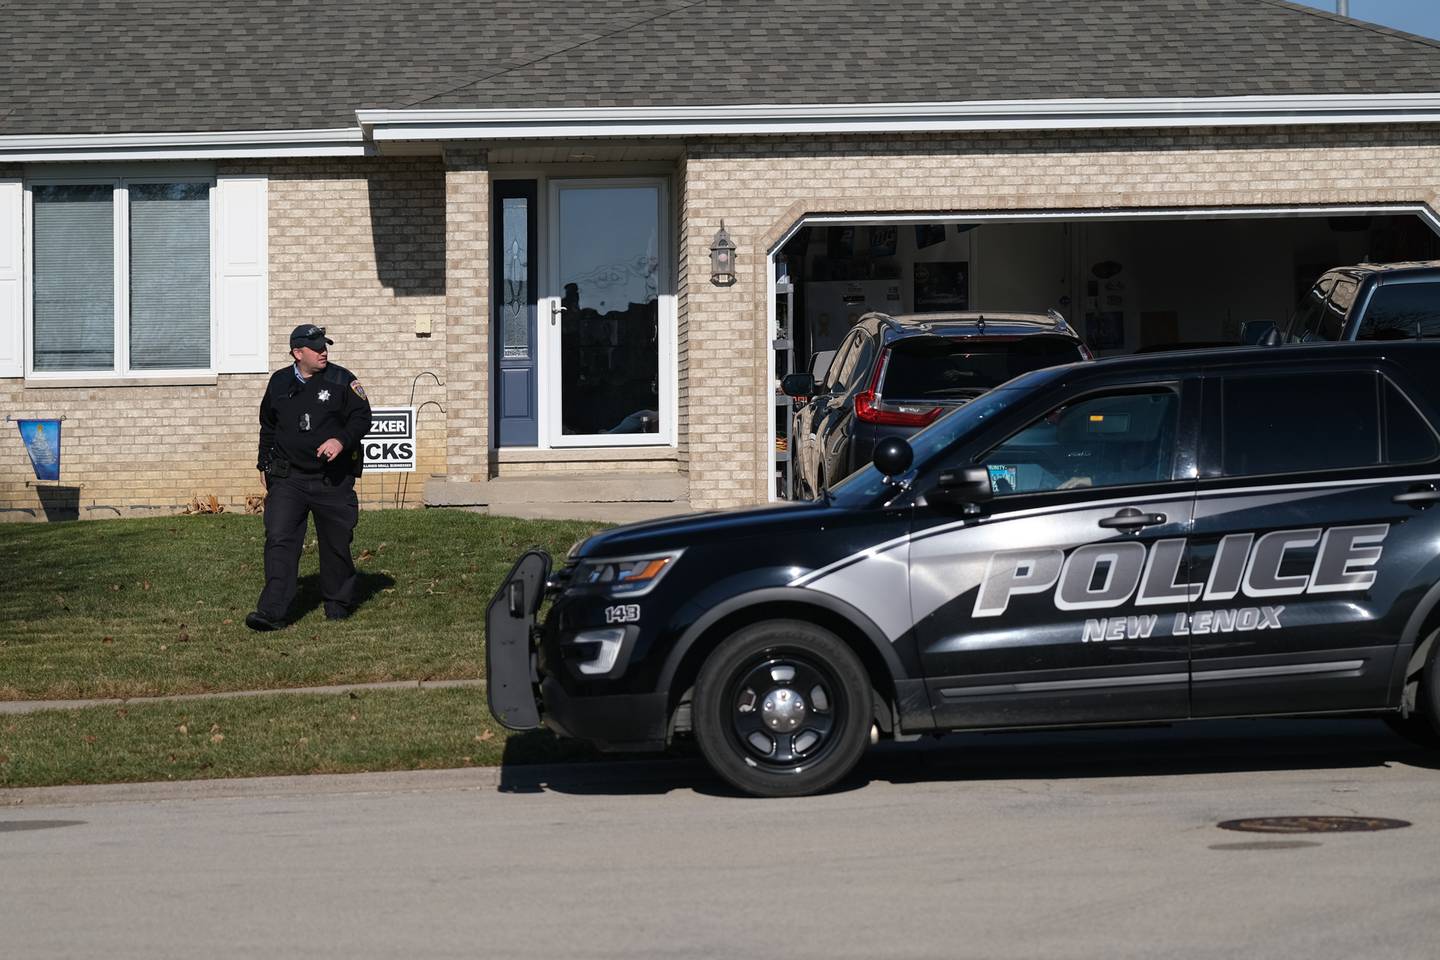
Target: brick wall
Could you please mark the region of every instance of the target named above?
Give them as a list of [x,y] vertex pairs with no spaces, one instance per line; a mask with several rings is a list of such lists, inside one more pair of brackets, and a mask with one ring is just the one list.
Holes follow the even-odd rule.
[[[436,159],[224,162],[216,172],[269,175],[270,342],[274,368],[285,363],[289,331],[301,322],[319,322],[334,338],[333,359],[357,374],[375,406],[406,404],[414,375],[431,369],[445,380],[444,170]],[[221,375],[212,386],[25,387],[20,380],[0,380],[0,408],[15,416],[63,416],[62,483],[58,488],[37,488],[17,431],[0,443],[0,519],[139,516],[178,511],[193,498],[215,496],[227,510],[243,510],[246,496],[261,493],[255,462],[258,407],[266,375]],[[420,413],[419,476],[447,470],[443,417],[433,404]],[[360,496],[369,504],[393,504],[400,479],[376,474],[361,479]],[[415,392],[415,403],[447,400],[443,390],[424,377]],[[429,321],[434,332],[427,338],[415,335],[417,322]],[[417,503],[421,483],[412,480],[407,502]]]
[[[1196,208],[1363,203],[1427,203],[1439,209],[1440,137],[1424,128],[1289,128],[1236,131],[1138,132],[1122,137],[1058,134],[696,140],[677,166],[680,403],[679,468],[689,472],[691,503],[701,508],[766,500],[772,359],[767,326],[765,259],[784,231],[806,215],[913,211],[959,214],[1006,211]],[[357,372],[376,406],[405,404],[417,373],[433,371],[446,385],[422,377],[413,401],[438,401],[421,410],[419,476],[372,475],[362,480],[361,495],[370,505],[393,504],[404,481],[407,503],[416,503],[426,475],[481,481],[496,472],[489,448],[489,171],[483,150],[448,151],[445,158],[230,162],[219,171],[270,175],[271,349],[277,368],[285,360],[285,335],[297,323],[315,321],[331,330],[335,360]],[[64,479],[75,486],[40,495],[14,428],[0,447],[0,519],[24,519],[75,511],[82,517],[142,515],[179,509],[193,497],[214,495],[231,510],[260,489],[253,465],[257,409],[264,375],[222,376],[215,385],[27,388],[19,380],[0,380],[0,408],[11,415],[64,416]],[[738,247],[739,283],[719,288],[709,282],[709,245],[722,219]],[[541,469],[506,464],[504,474]]]
[[709,245],[722,219],[738,248],[739,283],[727,289],[711,285],[706,269],[681,278],[688,349],[688,463],[692,504],[708,507],[754,503],[768,497],[767,459],[771,442],[766,420],[771,384],[765,260],[786,229],[808,214],[898,212],[972,213],[1041,210],[1091,210],[1154,207],[1197,208],[1364,203],[1429,203],[1434,208],[1440,178],[1440,135],[1430,129],[1398,127],[1286,128],[1225,131],[1139,132],[1125,136],[1053,134],[702,140],[689,143],[683,169],[684,225],[681,262],[707,263]]
[[445,252],[446,274],[445,317],[450,334],[446,358],[450,403],[447,409],[448,479],[474,482],[487,480],[492,472],[489,455],[490,339],[489,284],[490,280],[490,178],[486,151],[455,148],[445,151]]

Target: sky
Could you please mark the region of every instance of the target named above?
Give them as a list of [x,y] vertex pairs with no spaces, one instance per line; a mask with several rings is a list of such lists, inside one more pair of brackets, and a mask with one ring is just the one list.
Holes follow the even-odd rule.
[[[1440,40],[1440,0],[1349,0],[1348,15],[1354,19],[1367,20],[1378,24]],[[1292,0],[1295,2],[1332,13],[1337,12],[1337,0]]]

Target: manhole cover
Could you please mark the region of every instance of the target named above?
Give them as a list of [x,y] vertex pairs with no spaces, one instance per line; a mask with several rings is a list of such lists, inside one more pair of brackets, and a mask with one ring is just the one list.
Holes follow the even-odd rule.
[[1290,816],[1286,817],[1261,817],[1230,820],[1219,823],[1218,828],[1229,830],[1247,832],[1291,834],[1377,831],[1407,827],[1412,824],[1404,820],[1369,817],[1336,816]]

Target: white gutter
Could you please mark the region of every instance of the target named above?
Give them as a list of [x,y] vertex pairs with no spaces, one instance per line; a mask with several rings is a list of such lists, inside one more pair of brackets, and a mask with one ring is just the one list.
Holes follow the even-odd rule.
[[1025,100],[887,104],[743,105],[726,106],[435,110],[357,110],[357,120],[374,141],[643,136],[813,134],[1069,130],[1321,124],[1440,123],[1440,93],[1337,96],[1255,96],[1251,97]]
[[373,151],[359,127],[346,128],[280,131],[246,131],[114,134],[104,135],[34,135],[0,136],[0,162],[160,160],[278,157],[343,157],[364,156]]
[[1079,130],[1320,124],[1440,123],[1440,93],[1337,96],[1027,100],[883,104],[760,104],[731,106],[434,110],[357,110],[358,127],[300,130],[0,136],[0,162],[34,162],[313,157],[354,157],[372,155],[380,142],[648,136],[839,134],[931,132]]

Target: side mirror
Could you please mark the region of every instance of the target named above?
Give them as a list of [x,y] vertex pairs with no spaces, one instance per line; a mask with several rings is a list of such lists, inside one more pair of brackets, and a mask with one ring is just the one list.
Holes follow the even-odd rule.
[[935,490],[926,498],[935,502],[964,505],[966,514],[978,513],[978,504],[991,500],[994,496],[988,469],[982,466],[971,466],[956,470],[944,471],[938,476]]
[[886,477],[895,477],[909,469],[913,461],[913,450],[906,440],[898,437],[888,437],[883,439],[876,445],[873,457],[874,466]]
[[815,396],[816,384],[810,373],[790,373],[781,379],[781,391],[790,397],[797,398]]

